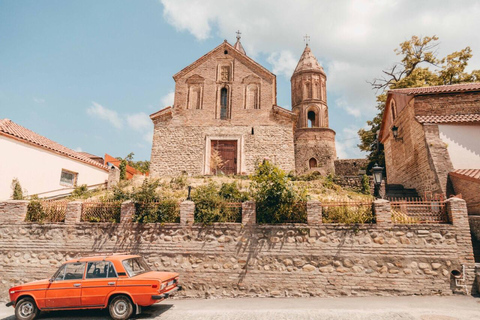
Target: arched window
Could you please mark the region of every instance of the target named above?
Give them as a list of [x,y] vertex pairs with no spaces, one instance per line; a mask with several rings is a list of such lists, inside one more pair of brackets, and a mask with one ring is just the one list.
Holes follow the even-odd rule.
[[312,91],[311,84],[310,82],[306,82],[305,85],[305,91],[306,89],[305,97],[309,99],[313,98],[312,97]]
[[228,115],[228,92],[227,88],[223,88],[221,89],[220,106],[220,119],[225,120],[223,119],[227,119]]
[[198,85],[194,85],[190,87],[189,94],[189,98],[188,109],[201,109],[201,87]]
[[307,114],[308,126],[309,128],[316,127],[317,125],[316,113],[314,111],[310,110]]
[[309,161],[309,167],[310,169],[318,167],[317,166],[317,160],[315,158],[311,158]]
[[255,84],[251,84],[247,86],[246,99],[246,108],[249,109],[259,109],[258,88],[259,87]]
[[397,111],[395,101],[396,100],[392,100],[391,104],[392,120],[395,120],[397,115]]

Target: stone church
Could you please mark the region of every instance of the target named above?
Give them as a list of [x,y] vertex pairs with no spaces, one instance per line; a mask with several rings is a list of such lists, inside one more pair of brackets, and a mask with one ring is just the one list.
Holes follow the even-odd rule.
[[247,55],[238,36],[234,47],[226,41],[174,75],[175,87],[174,104],[155,113],[150,116],[154,124],[154,131],[150,170],[151,176],[173,176],[185,173],[193,175],[206,175],[218,173],[229,174],[249,174],[253,172],[256,164],[267,158],[287,172],[293,171],[300,174],[315,170],[325,174],[335,171],[334,162],[336,158],[335,139],[335,132],[329,128],[326,89],[326,75],[307,43],[291,79],[292,112],[277,105],[276,89],[276,76]]

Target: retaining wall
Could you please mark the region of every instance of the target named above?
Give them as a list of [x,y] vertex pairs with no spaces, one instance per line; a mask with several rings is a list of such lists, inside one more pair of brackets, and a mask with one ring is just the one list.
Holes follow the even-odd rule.
[[[451,224],[409,225],[393,225],[391,221],[390,202],[381,199],[374,203],[377,224],[363,225],[322,224],[322,209],[320,201],[312,201],[307,204],[308,224],[260,225],[255,224],[255,204],[249,201],[243,204],[243,223],[228,223],[205,226],[193,223],[193,202],[184,202],[181,206],[181,224],[143,224],[131,223],[133,203],[127,202],[122,207],[122,218],[119,224],[78,222],[80,205],[77,201],[68,205],[66,223],[40,224],[23,222],[26,212],[26,202],[0,203],[0,299],[7,300],[8,287],[27,281],[50,277],[62,262],[71,258],[101,252],[130,252],[142,254],[154,269],[179,272],[185,289],[180,295],[186,297],[246,297],[322,296],[413,295],[451,294],[455,291],[462,293],[464,288],[454,288],[450,274],[451,270],[466,266],[468,291],[473,289],[475,276],[471,241],[465,202],[460,199],[448,199],[447,204]],[[15,218],[10,213],[10,207],[15,208]]]

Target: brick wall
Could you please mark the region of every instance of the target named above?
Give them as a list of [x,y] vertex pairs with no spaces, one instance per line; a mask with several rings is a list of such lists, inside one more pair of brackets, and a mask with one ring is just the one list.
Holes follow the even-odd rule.
[[[132,206],[128,201],[122,207],[122,220],[121,224],[101,223],[72,223],[40,224],[9,220],[6,213],[0,214],[0,297],[5,300],[8,287],[21,282],[50,277],[64,260],[97,252],[130,252],[142,254],[155,269],[179,272],[186,289],[181,295],[188,297],[283,296],[324,296],[407,295],[452,294],[450,272],[454,269],[461,270],[462,264],[467,266],[467,281],[470,291],[473,284],[473,269],[471,244],[466,236],[469,231],[463,200],[457,199],[448,205],[453,225],[392,225],[388,201],[380,200],[376,202],[377,224],[363,225],[322,224],[321,202],[313,201],[307,205],[308,224],[270,225],[255,225],[255,204],[245,203],[244,224],[234,223],[206,226],[191,223],[192,202],[186,202],[182,205],[181,224],[131,224]],[[75,202],[66,214],[76,216],[81,209]]]
[[[411,104],[404,108],[397,118],[394,123],[399,129],[399,135],[403,140],[395,141],[391,134],[384,142],[386,169],[389,184],[398,184],[402,185],[406,188],[415,188],[420,196],[426,193],[446,193],[446,178],[451,164],[445,144],[439,138],[437,125],[429,125],[423,126],[414,119],[414,108]],[[440,178],[436,170],[446,173]]]
[[453,174],[448,177],[452,183],[455,195],[461,194],[463,199],[466,201],[469,214],[472,215],[480,215],[480,180],[471,180],[467,178],[463,178],[459,176]]
[[462,92],[461,93],[457,93],[416,96],[415,99],[415,115],[440,115],[457,114],[480,113],[480,92],[472,92],[468,93]]

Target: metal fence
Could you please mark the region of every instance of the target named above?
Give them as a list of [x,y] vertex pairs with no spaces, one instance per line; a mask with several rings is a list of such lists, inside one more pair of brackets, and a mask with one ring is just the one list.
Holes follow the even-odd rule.
[[337,201],[333,201],[321,202],[322,208],[322,223],[339,223],[354,224],[375,223],[375,217],[373,211],[373,200],[358,201],[350,200],[341,200]]
[[112,222],[119,223],[121,215],[121,207],[122,201],[101,202],[103,201],[90,201],[83,203],[81,214],[81,221],[88,222]]
[[27,208],[27,213],[25,221],[32,222],[65,222],[66,211],[68,202],[67,200],[32,200],[29,204]]
[[444,200],[435,200],[415,199],[395,199],[391,202],[392,222],[398,224],[403,224],[444,223],[448,223],[448,216],[446,210],[446,206]]

